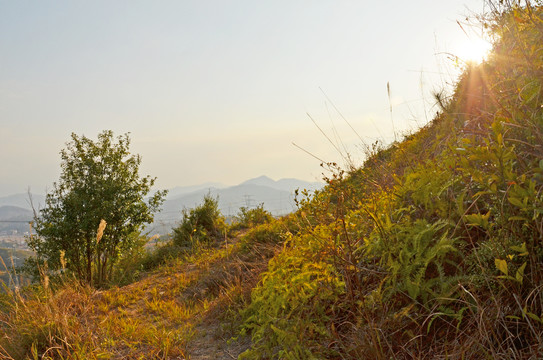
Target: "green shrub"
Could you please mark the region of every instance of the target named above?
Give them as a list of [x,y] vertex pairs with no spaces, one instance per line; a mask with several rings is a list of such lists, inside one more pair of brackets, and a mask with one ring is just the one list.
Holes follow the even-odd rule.
[[173,243],[178,246],[184,248],[192,248],[199,244],[206,244],[223,235],[226,230],[226,225],[222,216],[218,208],[218,199],[211,197],[209,194],[205,196],[202,204],[193,209],[187,210],[183,210],[183,217],[180,225],[173,229]]
[[264,209],[264,204],[260,204],[255,209],[251,209],[244,207],[240,207],[238,215],[236,215],[235,220],[233,227],[243,229],[254,227],[254,226],[271,222],[274,219],[271,213]]
[[[322,358],[333,353],[327,347],[323,339],[332,342],[332,336],[327,326],[331,317],[328,310],[344,292],[345,284],[330,261],[330,257],[325,256],[328,244],[310,235],[300,237],[291,237],[284,246],[285,250],[271,260],[267,272],[263,274],[261,282],[253,291],[251,304],[243,313],[245,320],[243,331],[252,331],[253,347],[239,357],[245,359],[293,359]],[[323,229],[323,235],[326,236],[327,229]]]
[[166,243],[158,244],[147,250],[146,254],[143,258],[141,262],[141,266],[142,270],[146,271],[151,270],[161,265],[165,264],[169,261],[173,259],[182,257],[186,252],[180,247],[174,244],[172,239]]

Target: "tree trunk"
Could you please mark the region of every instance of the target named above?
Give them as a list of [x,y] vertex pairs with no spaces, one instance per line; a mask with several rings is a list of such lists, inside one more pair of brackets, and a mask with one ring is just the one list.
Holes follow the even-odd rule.
[[107,273],[108,259],[107,255],[107,251],[104,251],[104,259],[101,270],[101,280],[105,282],[106,281],[108,280]]
[[96,268],[95,272],[97,277],[96,282],[96,286],[99,287],[101,286],[102,282],[101,269],[104,267],[101,254],[102,253],[99,248],[97,248],[96,253]]
[[87,257],[87,282],[91,287],[92,285],[92,249],[91,245],[92,241],[88,239],[87,239],[86,243]]

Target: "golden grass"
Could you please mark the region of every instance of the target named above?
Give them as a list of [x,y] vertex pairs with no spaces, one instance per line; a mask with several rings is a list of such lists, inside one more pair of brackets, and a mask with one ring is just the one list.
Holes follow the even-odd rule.
[[[39,288],[21,295],[15,292],[9,294],[8,306],[0,316],[0,358],[11,359],[158,359],[185,358],[189,355],[187,351],[191,342],[199,343],[199,337],[209,337],[209,327],[203,323],[223,318],[227,314],[237,317],[237,311],[227,309],[238,306],[249,298],[250,291],[257,281],[259,272],[266,268],[268,259],[274,252],[272,244],[254,244],[254,251],[247,250],[247,240],[243,244],[237,239],[231,239],[221,247],[201,249],[186,259],[175,259],[156,270],[147,274],[138,282],[122,287],[116,287],[106,290],[97,290],[81,285],[77,281],[65,279],[62,284],[50,287],[46,279]],[[225,345],[235,326],[229,325],[228,336],[222,328],[212,327],[220,332],[222,337],[212,336]]]

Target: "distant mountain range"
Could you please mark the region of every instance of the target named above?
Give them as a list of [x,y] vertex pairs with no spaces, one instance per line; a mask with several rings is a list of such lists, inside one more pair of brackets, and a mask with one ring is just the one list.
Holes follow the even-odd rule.
[[0,235],[11,235],[15,233],[20,234],[29,231],[29,226],[28,222],[33,219],[33,213],[31,210],[16,206],[6,205],[4,206],[0,206]]
[[[218,183],[207,183],[193,186],[177,187],[170,189],[161,211],[155,215],[155,223],[147,228],[153,232],[166,233],[181,220],[182,210],[192,208],[202,203],[204,196],[208,194],[219,199],[219,208],[224,216],[233,216],[237,214],[241,206],[251,208],[261,204],[274,215],[282,215],[291,212],[295,209],[294,194],[295,189],[306,189],[312,192],[321,188],[325,185],[319,182],[308,182],[296,179],[281,179],[277,181],[265,176],[261,176],[247,181],[235,186],[228,186]],[[18,219],[27,220],[32,219],[32,213],[29,199],[27,194],[17,194],[0,198],[0,221],[15,221],[13,216],[19,215]],[[36,209],[44,206],[45,196],[32,194],[33,202]],[[17,224],[16,229],[22,228],[21,224]],[[9,223],[1,223],[7,228]],[[25,228],[29,227],[25,224]]]
[[[4,197],[0,197],[0,206],[14,206],[30,210],[32,209],[29,196],[27,193],[19,193],[21,194],[16,194]],[[40,209],[39,208],[44,206],[45,202],[45,196],[38,194],[31,194],[32,198],[32,201],[34,205],[35,209]]]
[[[33,213],[31,204],[28,193],[21,193],[4,197],[0,197],[0,235],[22,234],[29,231],[29,227],[28,222],[33,219]],[[44,206],[45,200],[45,196],[41,195],[32,194],[32,202],[36,210]]]
[[170,199],[189,194],[195,192],[212,188],[220,189],[229,187],[225,185],[220,183],[205,183],[203,184],[190,186],[178,187],[173,188],[168,190],[167,199]]
[[264,186],[293,193],[297,189],[306,189],[312,191],[320,189],[325,185],[319,182],[309,182],[297,179],[292,178],[288,178],[282,179],[275,181],[270,178],[265,176],[261,176],[244,182],[240,185],[252,184],[255,185]]
[[322,188],[325,184],[317,182],[308,182],[296,179],[282,179],[277,181],[265,176],[261,176],[246,181],[238,185],[227,187],[221,184],[211,183],[196,187],[172,189],[162,207],[162,211],[155,216],[155,223],[149,228],[151,232],[166,233],[181,220],[181,213],[183,209],[193,208],[202,203],[204,196],[208,194],[214,197],[218,198],[219,208],[222,214],[228,217],[237,215],[240,207],[253,208],[261,204],[274,215],[283,215],[295,210],[294,193],[296,189],[306,189],[310,191],[314,191]]

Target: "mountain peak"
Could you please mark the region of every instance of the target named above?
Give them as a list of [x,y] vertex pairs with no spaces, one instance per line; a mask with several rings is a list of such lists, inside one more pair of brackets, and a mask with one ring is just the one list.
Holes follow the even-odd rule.
[[321,189],[324,185],[323,183],[315,182],[309,182],[293,178],[284,178],[276,181],[264,175],[248,180],[239,185],[252,185],[265,186],[276,189],[291,192],[298,188],[301,189],[316,190]]
[[241,185],[253,184],[256,185],[269,186],[274,184],[277,182],[272,179],[264,175],[258,177],[251,179],[250,179],[240,184]]

